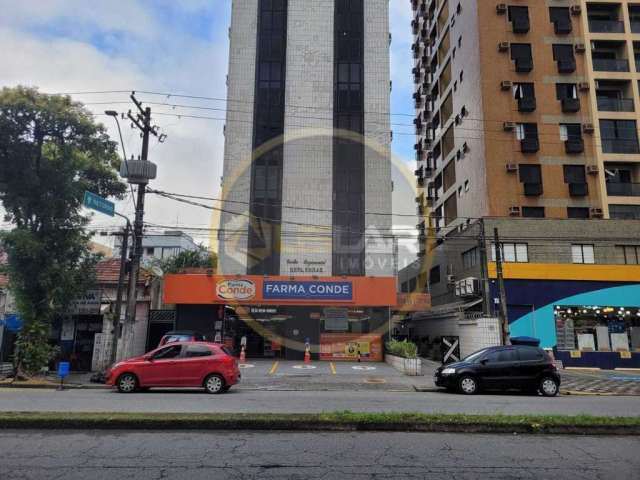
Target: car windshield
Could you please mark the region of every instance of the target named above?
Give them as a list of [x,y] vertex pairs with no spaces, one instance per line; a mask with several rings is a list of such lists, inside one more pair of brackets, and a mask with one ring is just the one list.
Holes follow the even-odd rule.
[[478,360],[482,355],[488,351],[488,349],[483,349],[478,351],[471,354],[465,358],[464,357],[463,361],[472,363]]

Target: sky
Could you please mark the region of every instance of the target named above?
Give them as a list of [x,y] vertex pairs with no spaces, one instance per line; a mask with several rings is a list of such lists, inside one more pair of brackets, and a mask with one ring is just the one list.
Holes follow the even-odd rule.
[[[132,107],[127,91],[156,92],[161,94],[137,93],[138,98],[144,102],[153,102],[154,121],[167,136],[166,143],[151,142],[150,159],[158,165],[158,177],[150,184],[151,188],[172,192],[215,197],[219,195],[224,143],[222,120],[188,118],[184,115],[206,116],[224,120],[231,0],[16,0],[0,0],[0,86],[29,85],[48,93],[71,93],[73,98],[84,103],[108,129],[113,139],[119,139],[114,120],[101,114],[108,109],[125,112]],[[393,151],[396,161],[413,171],[412,100],[410,3],[405,0],[390,0],[390,27],[392,35],[391,69],[393,86],[391,111],[394,133]],[[212,219],[208,210],[148,195],[145,221],[158,225],[210,228]],[[405,232],[416,224],[414,194],[406,178],[395,168],[393,211],[405,215],[394,218],[395,227]],[[125,149],[129,156],[140,152],[140,133],[131,129],[128,122],[122,121]],[[91,222],[97,228],[119,224],[108,217],[96,213]],[[117,210],[133,218],[133,203],[131,197],[117,203]],[[204,232],[195,235],[197,241],[208,242],[208,235]],[[409,241],[401,251],[414,250],[413,242]],[[174,95],[208,97],[212,99],[183,98]],[[110,240],[105,238],[99,241],[109,244]]]

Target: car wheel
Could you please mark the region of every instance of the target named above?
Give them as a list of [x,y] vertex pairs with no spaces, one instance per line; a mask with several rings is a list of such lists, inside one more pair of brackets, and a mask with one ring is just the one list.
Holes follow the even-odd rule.
[[556,396],[559,392],[559,385],[556,379],[549,377],[543,377],[540,382],[540,386],[539,389],[541,393],[545,396],[550,397]]
[[204,387],[207,393],[213,394],[217,394],[226,391],[224,390],[225,386],[224,380],[221,375],[213,374],[207,377],[204,382]]
[[129,373],[125,373],[120,376],[116,382],[117,388],[120,393],[131,393],[135,391],[138,387],[138,381],[137,377],[133,374]]
[[465,375],[460,378],[459,383],[459,389],[463,394],[472,395],[478,392],[478,384],[477,380],[473,377],[468,375]]

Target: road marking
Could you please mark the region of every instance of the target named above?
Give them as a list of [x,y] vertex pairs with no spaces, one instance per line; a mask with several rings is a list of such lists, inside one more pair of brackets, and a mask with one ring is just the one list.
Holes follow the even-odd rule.
[[239,364],[239,368],[244,369],[253,368],[256,366],[253,364]]
[[336,373],[336,368],[333,362],[330,362],[330,368],[333,375],[336,375],[337,371]]
[[377,367],[369,366],[365,366],[359,365],[361,366],[352,366],[352,369],[357,370],[363,370],[368,371],[377,369],[375,368]]
[[279,365],[279,361],[275,361],[269,372],[270,375],[273,375],[277,370]]
[[298,369],[314,369],[317,367],[313,365],[296,365],[291,368]]

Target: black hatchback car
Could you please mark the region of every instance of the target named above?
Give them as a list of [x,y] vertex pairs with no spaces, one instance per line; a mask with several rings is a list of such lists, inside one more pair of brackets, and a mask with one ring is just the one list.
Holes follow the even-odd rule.
[[505,346],[485,348],[470,355],[462,361],[441,366],[435,372],[434,381],[437,386],[459,391],[465,394],[474,394],[483,389],[490,390],[504,390],[515,389],[528,391],[534,394],[541,393],[545,396],[554,396],[559,393],[560,377],[554,364],[546,352],[538,347],[522,345]]

